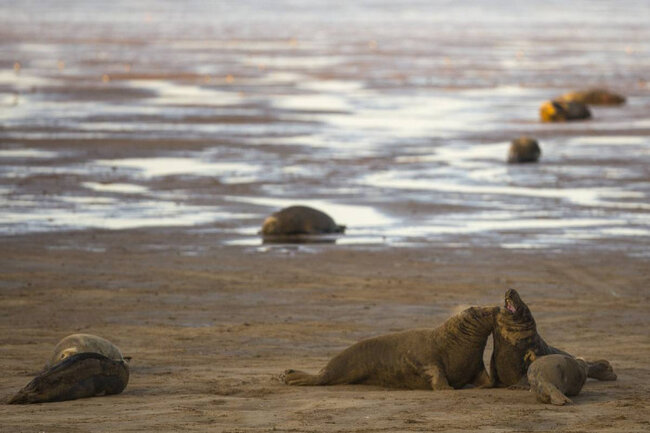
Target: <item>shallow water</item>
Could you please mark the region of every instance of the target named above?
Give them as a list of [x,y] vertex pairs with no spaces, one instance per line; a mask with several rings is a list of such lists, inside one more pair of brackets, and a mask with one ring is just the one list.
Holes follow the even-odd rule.
[[[432,242],[448,245],[493,245],[505,248],[560,248],[569,245],[605,246],[642,254],[650,238],[650,83],[650,5],[644,1],[517,2],[491,2],[489,9],[480,1],[336,2],[294,2],[286,0],[263,6],[257,2],[123,2],[71,1],[65,10],[45,1],[0,3],[0,234],[9,235],[42,231],[177,226],[221,234],[229,244],[261,245],[257,232],[264,216],[287,204],[310,204],[327,212],[349,229],[336,243],[404,245]],[[552,125],[538,123],[539,104],[568,90],[602,84],[628,96],[628,103],[621,107],[595,107],[591,121]],[[543,155],[540,164],[517,166],[504,164],[509,141],[522,133],[539,138]]]

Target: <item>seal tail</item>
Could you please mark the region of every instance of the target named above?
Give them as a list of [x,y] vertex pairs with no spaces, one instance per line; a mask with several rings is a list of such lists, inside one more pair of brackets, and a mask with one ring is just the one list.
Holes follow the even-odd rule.
[[345,231],[347,227],[344,225],[337,225],[335,228],[334,233],[345,233]]
[[323,385],[322,379],[320,375],[314,375],[306,373],[306,372],[289,369],[284,372],[282,376],[282,380],[288,385],[295,386],[312,386]]

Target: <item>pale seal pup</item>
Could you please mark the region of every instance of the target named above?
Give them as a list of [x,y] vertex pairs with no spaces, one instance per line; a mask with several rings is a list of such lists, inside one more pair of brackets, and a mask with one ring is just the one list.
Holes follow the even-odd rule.
[[70,356],[78,353],[89,352],[98,353],[103,355],[110,359],[118,361],[124,358],[119,348],[109,341],[101,337],[95,335],[79,333],[70,335],[64,338],[55,346],[53,354],[46,365],[46,368],[52,366]]
[[398,388],[444,390],[461,388],[469,383],[479,387],[489,386],[490,381],[483,362],[483,353],[487,339],[492,331],[498,307],[471,307],[452,317],[435,329],[416,329],[385,335],[363,340],[351,346],[330,360],[326,366],[316,375],[294,370],[286,370],[283,379],[287,385],[312,385],[367,384]]
[[537,400],[543,403],[550,403],[556,405],[562,405],[573,402],[566,396],[574,396],[579,394],[587,378],[588,366],[584,360],[567,355],[559,354],[551,354],[536,358],[528,367],[527,376],[531,391],[535,393]]
[[[529,387],[526,376],[527,369],[531,362],[538,357],[553,354],[571,355],[561,350],[547,344],[537,332],[535,321],[528,307],[523,301],[516,290],[508,289],[504,297],[504,307],[500,308],[496,316],[493,335],[494,343],[494,348],[490,364],[490,378],[494,386],[507,386],[525,388]],[[617,377],[608,361],[604,360],[588,361],[588,377],[600,380],[616,380]]]
[[541,154],[541,150],[538,143],[535,139],[526,136],[522,136],[512,141],[509,150],[507,160],[508,163],[526,163],[537,162]]

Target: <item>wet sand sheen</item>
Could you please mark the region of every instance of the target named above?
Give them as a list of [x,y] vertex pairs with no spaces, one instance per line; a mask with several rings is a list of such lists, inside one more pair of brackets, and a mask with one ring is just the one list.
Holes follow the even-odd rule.
[[[346,10],[345,20],[338,22],[332,13],[310,4],[303,12],[260,9],[253,14],[245,3],[228,8],[228,15],[219,15],[217,4],[207,9],[216,15],[193,15],[198,5],[188,6],[190,21],[177,20],[175,7],[146,9],[125,17],[118,2],[99,16],[91,5],[76,3],[71,24],[60,26],[54,38],[46,26],[38,34],[31,31],[39,19],[56,22],[64,17],[48,8],[47,19],[25,15],[18,5],[7,9],[17,20],[4,22],[7,58],[16,59],[0,74],[7,109],[2,111],[0,200],[7,211],[0,224],[5,234],[101,227],[109,228],[156,224],[146,215],[157,210],[170,218],[160,220],[160,226],[175,218],[177,224],[219,226],[226,216],[233,242],[252,243],[237,233],[250,232],[261,219],[280,205],[312,200],[335,209],[337,206],[361,206],[373,215],[344,222],[350,226],[351,242],[416,243],[424,241],[465,242],[464,235],[472,231],[480,244],[493,245],[503,230],[520,233],[522,244],[557,247],[569,243],[618,238],[618,245],[626,245],[626,236],[648,236],[650,91],[637,77],[650,68],[647,26],[643,26],[636,1],[615,10],[617,21],[605,22],[600,7],[583,7],[580,13],[559,12],[553,6],[525,4],[513,11],[504,5],[498,14],[488,14],[475,2],[444,6],[444,20],[413,2],[399,7],[338,5]],[[627,105],[616,109],[596,108],[594,120],[570,125],[539,125],[536,110],[541,101],[581,85],[606,83],[629,96]],[[523,132],[539,135],[542,144],[542,163],[538,167],[512,168],[503,164],[508,141]],[[80,205],[88,194],[88,184],[137,184],[127,197],[115,188],[89,188],[103,201],[100,209]],[[455,37],[454,28],[479,15],[472,21],[472,31]],[[109,22],[115,28],[99,37],[97,29]],[[486,212],[500,215],[492,223],[485,223]],[[566,33],[566,28],[580,23],[580,32]],[[210,29],[207,37],[198,37],[197,28]],[[175,152],[168,144],[173,140],[184,149]],[[512,236],[495,245],[517,243]],[[306,22],[321,32],[305,32]],[[450,225],[445,220],[463,221],[465,226]],[[187,213],[201,214],[200,218],[186,218]],[[231,27],[232,22],[251,24]]]

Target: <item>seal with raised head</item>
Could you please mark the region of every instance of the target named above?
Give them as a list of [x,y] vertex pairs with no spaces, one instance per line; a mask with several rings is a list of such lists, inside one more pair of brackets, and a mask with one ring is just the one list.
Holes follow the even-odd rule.
[[525,136],[521,136],[521,137],[514,139],[511,143],[508,154],[507,161],[509,163],[528,163],[537,162],[541,154],[541,150],[538,143],[535,139]]
[[540,108],[540,117],[542,122],[562,122],[578,120],[583,120],[591,118],[591,113],[586,104],[574,101],[552,100],[543,103]]
[[110,359],[118,361],[123,360],[124,358],[119,348],[109,341],[96,335],[79,333],[70,335],[64,338],[55,346],[53,354],[46,365],[46,367],[52,366],[68,357],[78,353],[89,352],[98,353],[103,355]]
[[558,99],[565,101],[571,101],[589,105],[620,105],[626,103],[626,98],[619,94],[614,93],[606,89],[595,88],[586,90],[570,92],[563,95]]
[[536,358],[528,367],[527,376],[531,389],[536,395],[537,400],[543,403],[550,403],[556,405],[562,405],[573,402],[566,396],[574,396],[579,394],[587,378],[588,366],[586,362],[582,359],[560,354],[552,354]]
[[[529,308],[523,301],[516,290],[510,289],[505,292],[504,307],[498,309],[496,316],[493,335],[494,343],[494,348],[490,364],[490,378],[494,386],[511,386],[528,388],[528,384],[526,376],[527,368],[533,360],[544,355],[557,354],[572,356],[568,353],[547,344],[537,332],[535,321]],[[588,362],[588,376],[600,380],[616,380],[616,376],[609,362],[605,360]]]
[[113,360],[99,353],[84,352],[68,356],[60,362],[42,372],[9,400],[9,404],[21,404],[63,401],[102,395],[118,394],[123,391],[129,381],[129,368],[124,360]]
[[436,329],[416,329],[385,335],[363,340],[351,346],[330,360],[319,373],[314,375],[299,371],[289,370],[284,371],[284,383],[291,385],[313,385],[364,384],[398,388],[443,390],[448,389],[457,389],[469,384],[481,387],[490,386],[490,381],[483,362],[483,353],[488,337],[492,331],[498,307],[471,307],[453,316]]
[[290,206],[274,213],[265,219],[261,229],[261,233],[264,237],[283,236],[310,235],[344,233],[345,226],[336,224],[334,220],[327,214],[319,210],[305,206]]

